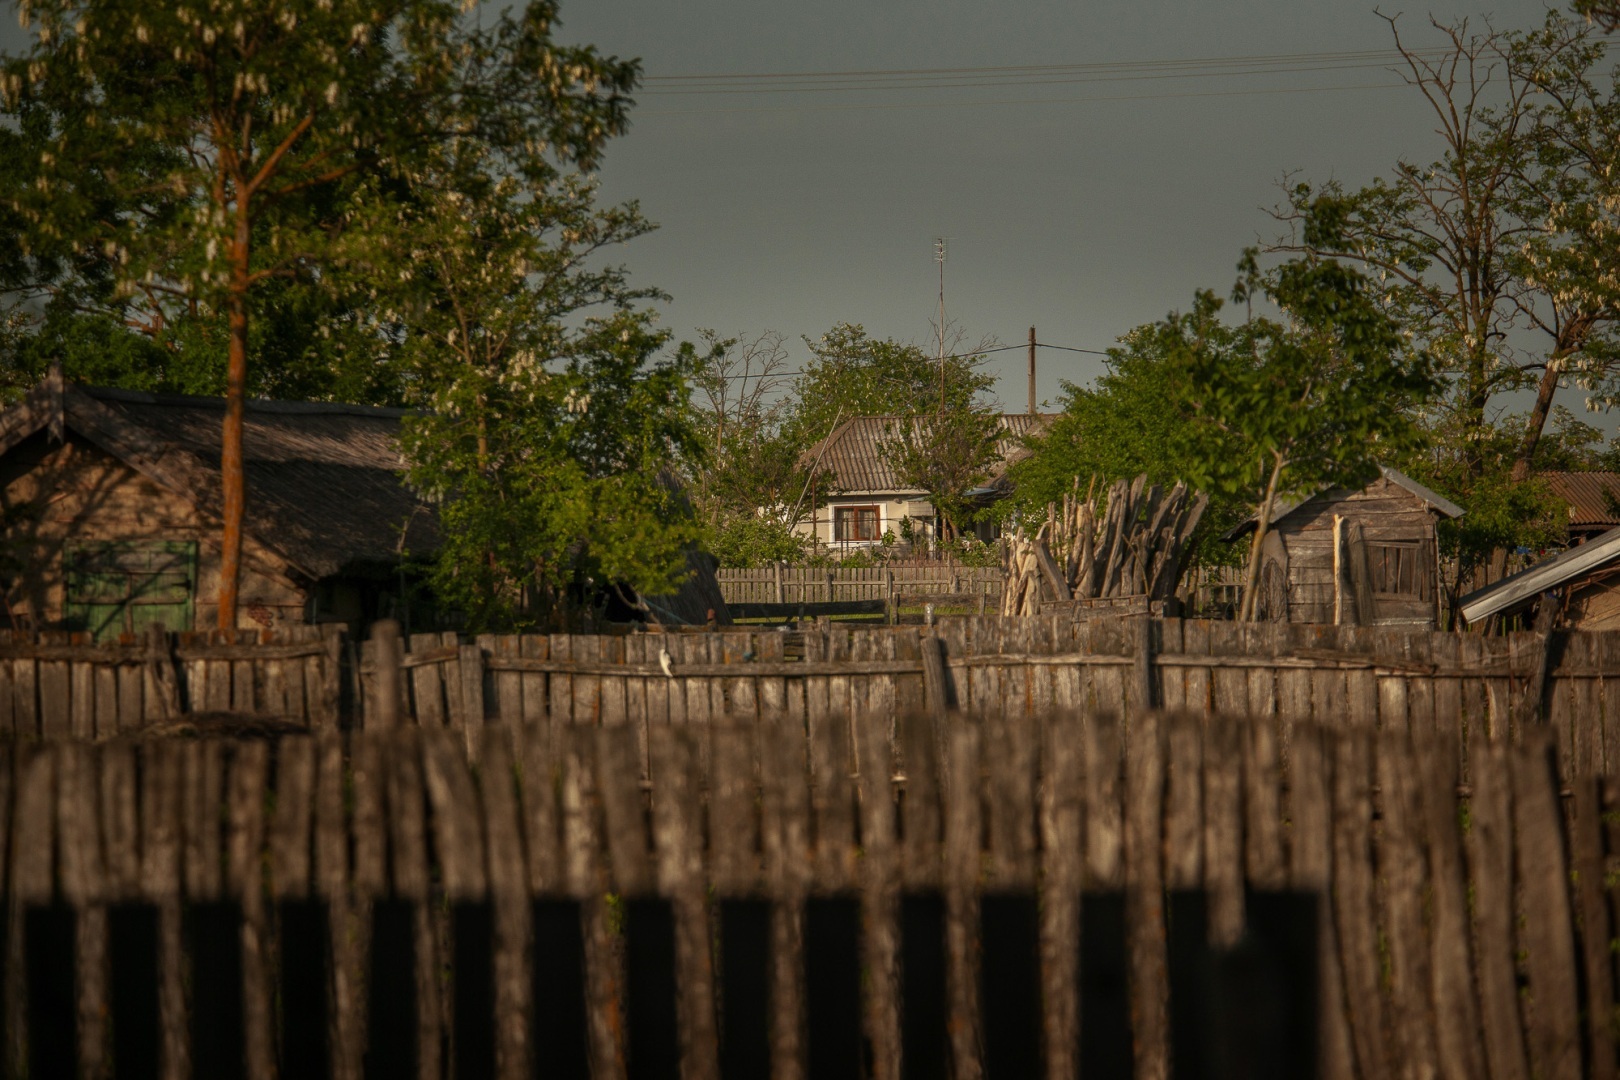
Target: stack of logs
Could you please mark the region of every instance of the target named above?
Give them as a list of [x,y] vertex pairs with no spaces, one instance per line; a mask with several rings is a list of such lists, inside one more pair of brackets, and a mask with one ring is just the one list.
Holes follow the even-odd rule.
[[1113,483],[1100,516],[1094,501],[1095,479],[1083,498],[1078,491],[1079,478],[1060,506],[1049,502],[1047,520],[1030,539],[1021,526],[1007,550],[1002,615],[1038,615],[1042,601],[1137,598],[1146,606],[1171,598],[1176,592],[1190,538],[1208,505],[1207,495],[1192,492],[1180,481],[1167,492],[1156,485],[1148,485],[1145,473],[1128,482],[1122,479]]

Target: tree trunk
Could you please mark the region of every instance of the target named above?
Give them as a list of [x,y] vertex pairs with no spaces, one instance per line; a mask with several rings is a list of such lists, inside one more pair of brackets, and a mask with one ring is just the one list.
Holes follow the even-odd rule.
[[219,630],[234,630],[237,625],[245,501],[245,483],[243,453],[243,433],[247,366],[250,223],[246,208],[239,195],[232,255],[232,282],[229,298],[229,343],[225,416],[222,435],[221,478],[223,501],[223,522],[218,619]]
[[1257,516],[1257,526],[1252,538],[1240,607],[1239,621],[1245,622],[1252,621],[1255,608],[1259,574],[1261,549],[1269,530],[1273,503],[1281,472],[1285,463],[1281,455],[1275,455],[1264,498]]
[[1562,355],[1556,355],[1549,358],[1538,386],[1536,400],[1527,421],[1511,471],[1511,479],[1516,483],[1529,478],[1532,458],[1543,432],[1556,390],[1562,366]]

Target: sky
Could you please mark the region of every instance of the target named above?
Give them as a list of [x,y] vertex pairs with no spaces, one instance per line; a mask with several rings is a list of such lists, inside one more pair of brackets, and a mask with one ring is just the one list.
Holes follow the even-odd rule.
[[[1430,160],[1439,152],[1427,106],[1382,57],[1329,60],[1321,55],[1389,51],[1391,28],[1368,4],[1329,0],[866,0],[590,0],[562,3],[560,37],[643,62],[646,79],[627,135],[611,145],[600,174],[603,196],[637,200],[659,229],[622,253],[638,279],[671,293],[666,325],[680,338],[707,326],[728,335],[773,329],[788,335],[794,364],[807,354],[799,335],[819,336],[839,321],[860,323],[873,335],[928,342],[939,301],[934,239],[946,236],[945,311],[975,341],[987,333],[1010,345],[1024,342],[1033,325],[1041,342],[1100,351],[1132,327],[1188,305],[1198,287],[1228,293],[1242,248],[1279,233],[1267,214],[1285,172],[1359,186],[1406,157]],[[1480,7],[1475,1],[1408,10],[1398,22],[1415,46],[1438,44],[1426,19],[1489,18],[1499,27],[1533,27],[1547,10],[1535,1]],[[1037,357],[1038,397],[1056,404],[1063,379],[1087,382],[1101,370],[1098,356],[1042,348]],[[1026,404],[1026,353],[1015,349],[993,359],[1001,402],[1019,410]],[[676,76],[816,74],[814,77],[730,80],[731,93],[692,93],[718,84]],[[1166,61],[1237,60],[1219,74],[1178,77]],[[830,79],[824,73],[925,70],[940,74]],[[961,70],[1034,66],[1068,69],[1036,73]]]
[[[808,355],[800,336],[817,337],[839,322],[859,323],[875,336],[930,342],[940,297],[935,238],[946,237],[946,316],[974,343],[987,334],[1010,346],[1025,342],[1032,325],[1042,343],[1102,351],[1129,329],[1188,305],[1198,287],[1228,293],[1241,249],[1279,234],[1268,214],[1284,174],[1361,185],[1405,157],[1429,161],[1439,150],[1426,104],[1393,70],[1390,25],[1369,4],[1331,0],[681,0],[562,0],[560,38],[642,61],[645,75],[629,133],[611,144],[599,175],[604,200],[636,200],[659,229],[617,253],[639,282],[666,290],[665,324],[679,341],[706,327],[728,336],[775,330],[787,336],[792,369]],[[1545,15],[1544,3],[1440,0],[1399,17],[1410,44],[1430,47],[1439,41],[1427,19],[1489,18],[1499,27],[1532,27]],[[1088,383],[1102,369],[1097,355],[1043,348],[1038,355],[1037,396],[1056,405],[1064,379]],[[1026,405],[1026,353],[1020,349],[997,354],[991,363],[1002,404],[1019,411]],[[0,50],[18,52],[25,41],[13,16],[0,21]]]

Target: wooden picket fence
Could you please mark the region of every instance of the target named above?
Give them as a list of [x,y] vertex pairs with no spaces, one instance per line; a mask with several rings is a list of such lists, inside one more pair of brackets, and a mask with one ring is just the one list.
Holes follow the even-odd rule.
[[0,739],[106,738],[204,713],[272,716],[315,727],[340,723],[343,638],[339,627],[296,626],[254,634],[165,633],[154,626],[146,635],[97,644],[82,634],[57,633],[0,635]]
[[764,568],[722,568],[715,572],[727,604],[807,604],[882,600],[888,598],[890,587],[907,595],[945,594],[987,595],[993,609],[1000,596],[1004,574],[999,567],[965,567],[947,564],[857,568],[825,568],[777,565]]
[[[876,701],[898,713],[953,706],[980,716],[1031,715],[1066,709],[1138,712],[1143,704],[1175,710],[1282,717],[1285,721],[1446,735],[1460,740],[1514,741],[1543,724],[1553,733],[1563,775],[1620,775],[1620,633],[1524,633],[1495,637],[1367,628],[1162,619],[985,616],[941,620],[935,627],[845,628],[836,623],[794,635],[770,631],[682,634],[484,636],[469,644],[431,635],[414,636],[405,655],[400,710],[407,722],[471,733],[494,716],[521,718],[524,723],[626,725],[644,733],[666,723],[709,723],[726,716],[804,718],[818,710],[842,711]],[[376,692],[371,645],[365,643],[357,698],[361,726],[377,727],[367,710]]]
[[1458,742],[1447,734],[1179,714],[1006,713],[977,722],[950,711],[895,719],[886,699],[867,696],[799,717],[656,725],[644,749],[635,726],[493,724],[478,734],[478,767],[447,731],[334,732],[264,741],[122,739],[95,746],[69,741],[0,750],[0,817],[8,938],[0,969],[4,1064],[11,1076],[316,1077],[955,1077],[1276,1076],[1613,1077],[1612,859],[1620,850],[1610,781],[1560,778],[1545,740]]

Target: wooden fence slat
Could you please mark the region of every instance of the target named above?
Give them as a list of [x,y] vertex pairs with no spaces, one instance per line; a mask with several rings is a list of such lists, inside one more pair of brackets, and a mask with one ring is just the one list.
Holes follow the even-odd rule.
[[[408,669],[407,676],[412,694],[411,699],[414,705],[416,724],[433,730],[443,727],[446,722],[443,665],[436,663],[417,664]],[[440,644],[439,634],[417,633],[409,636],[409,653],[419,655],[438,648]]]
[[[525,725],[532,728],[547,722],[549,711],[550,698],[546,673],[535,671],[526,671],[521,674],[520,683],[522,701],[520,714]],[[527,659],[544,660],[550,658],[550,637],[542,634],[523,634],[519,642],[519,655]]]
[[1042,779],[1040,790],[1042,873],[1040,881],[1040,943],[1044,1046],[1048,1080],[1063,1080],[1075,1074],[1079,1019],[1078,973],[1079,897],[1082,880],[1081,845],[1083,814],[1082,735],[1078,715],[1071,712],[1053,714],[1043,726]]
[[[549,705],[549,717],[554,726],[569,724],[573,718],[573,675],[555,671],[548,677]],[[575,638],[565,634],[551,634],[549,638],[549,656],[554,661],[564,661],[575,659],[572,647]]]
[[872,1074],[875,1080],[899,1080],[901,1063],[899,947],[899,861],[896,846],[896,802],[892,780],[888,722],[859,724],[856,732],[860,785],[860,817],[863,852],[862,868],[863,960],[867,993],[867,1031],[872,1047]]
[[952,724],[947,730],[945,760],[946,796],[944,830],[945,856],[945,921],[947,1026],[954,1076],[978,1078],[982,1073],[978,958],[974,946],[980,921],[978,886],[981,832],[979,786],[981,727],[973,724]]
[[1032,717],[1021,711],[1009,711],[987,723],[983,751],[987,776],[986,801],[991,851],[990,867],[995,888],[1008,891],[1030,891],[1035,884],[1035,783],[1039,745]]
[[1202,748],[1202,719],[1183,712],[1169,715],[1165,725],[1166,748],[1164,825],[1166,856],[1165,881],[1167,888],[1173,890],[1199,889],[1203,885]]
[[1248,883],[1251,888],[1270,890],[1282,888],[1286,878],[1282,839],[1283,816],[1281,804],[1279,755],[1274,716],[1256,715],[1250,717],[1242,743],[1243,763],[1244,849]]
[[1204,861],[1210,943],[1219,948],[1233,948],[1243,934],[1244,921],[1243,806],[1243,757],[1244,728],[1229,717],[1218,713],[1205,724],[1203,789],[1204,797]]
[[1469,758],[1470,777],[1469,826],[1466,836],[1478,952],[1476,962],[1487,1063],[1493,1080],[1522,1080],[1530,1075],[1518,1009],[1517,976],[1515,969],[1515,919],[1512,868],[1512,791],[1507,757],[1501,744],[1489,744],[1482,736],[1473,743]]
[[557,802],[566,749],[560,737],[553,741],[552,732],[537,727],[526,727],[516,734],[521,783],[520,798],[528,887],[533,895],[569,895],[567,869],[562,850],[561,815]]
[[1116,889],[1123,882],[1122,863],[1124,824],[1121,803],[1121,737],[1118,719],[1105,715],[1094,715],[1085,720],[1085,858],[1087,887],[1093,889]]
[[758,820],[755,812],[757,790],[754,743],[757,731],[750,720],[745,722],[732,720],[718,726],[713,733],[713,769],[709,779],[710,841],[712,856],[711,881],[716,891],[724,895],[736,896],[754,893],[759,885],[760,863],[757,856]]
[[[593,728],[576,727],[573,733],[582,736],[594,735],[595,783],[603,811],[606,847],[611,862],[614,885],[625,895],[636,896],[652,893],[655,884],[636,765],[636,748],[632,733],[623,728]],[[657,774],[655,761],[654,788],[666,780]]]
[[227,802],[225,886],[227,895],[239,903],[242,917],[241,938],[241,965],[245,1072],[249,1080],[267,1080],[273,1073],[272,1003],[269,971],[265,961],[268,933],[262,883],[262,855],[265,845],[265,795],[269,778],[268,745],[262,742],[250,742],[237,745],[231,765],[226,798]]
[[615,737],[613,732],[598,733],[584,728],[569,728],[560,744],[566,757],[560,783],[566,870],[570,890],[581,900],[584,944],[587,1033],[592,1076],[620,1080],[626,1076],[622,998],[623,974],[620,948],[614,941],[606,895],[604,828],[597,803],[596,778],[589,750],[600,736]]
[[36,688],[38,683],[38,665],[31,659],[19,658],[12,661],[14,710],[13,715],[13,729],[21,738],[34,739],[42,737],[43,731]]
[[281,740],[277,747],[277,764],[276,801],[269,827],[269,843],[272,895],[278,898],[302,898],[310,895],[311,877],[311,842],[316,760],[314,742],[306,737],[289,737]]
[[933,718],[917,712],[901,713],[897,718],[905,787],[903,808],[902,875],[905,887],[911,891],[938,890],[942,875],[942,797],[939,735]]
[[1382,933],[1388,943],[1389,957],[1383,977],[1389,988],[1389,1015],[1393,1024],[1397,1052],[1404,1068],[1426,1076],[1439,1075],[1435,1051],[1436,1018],[1430,1000],[1432,981],[1424,912],[1427,878],[1423,846],[1423,816],[1412,766],[1416,758],[1404,724],[1375,741],[1376,772],[1380,795],[1382,827],[1378,837],[1378,895]]
[[[676,985],[680,987],[676,1003],[680,1035],[680,1072],[683,1077],[718,1077],[719,1055],[715,1008],[716,995],[702,859],[701,820],[698,799],[699,732],[689,728],[662,727],[651,739],[652,769],[657,783],[653,797],[653,827],[657,850],[656,878],[659,892],[670,900],[674,919]],[[747,770],[742,777],[711,775],[712,786],[752,786],[751,763],[717,758],[715,767],[741,767]],[[726,817],[711,818],[711,835],[735,826]]]
[[1523,905],[1520,934],[1529,981],[1528,1001],[1520,1000],[1525,1012],[1533,1075],[1551,1080],[1579,1077],[1582,1071],[1576,963],[1557,776],[1553,747],[1546,744],[1513,756],[1511,770],[1516,845],[1515,859]]
[[808,876],[810,801],[807,781],[808,765],[807,746],[800,729],[791,725],[765,725],[761,732],[761,790],[762,839],[769,885],[775,901],[771,913],[771,1001],[770,1034],[771,1075],[779,1080],[802,1080],[805,1068],[803,968],[803,902]]
[[1593,1080],[1613,1080],[1617,1072],[1615,1035],[1611,1021],[1614,1007],[1613,962],[1610,949],[1611,925],[1604,890],[1604,864],[1599,783],[1594,776],[1578,777],[1573,784],[1573,816],[1569,819],[1576,903],[1580,924],[1581,973],[1585,990],[1588,1075]]
[[1159,715],[1144,710],[1133,718],[1127,741],[1125,796],[1128,809],[1125,850],[1126,876],[1126,928],[1135,1076],[1139,1080],[1166,1080],[1170,1071],[1169,993],[1165,929],[1161,829],[1161,813],[1164,777]]
[[531,909],[518,808],[517,778],[511,746],[514,733],[506,727],[485,728],[479,789],[488,854],[488,881],[494,915],[493,958],[496,1053],[496,1074],[504,1080],[517,1080],[532,1074],[528,1034],[532,999],[532,981],[528,952],[531,946]]
[[1442,1076],[1456,1080],[1485,1075],[1479,1008],[1474,994],[1469,942],[1470,921],[1467,877],[1464,869],[1456,790],[1459,779],[1458,759],[1454,738],[1418,738],[1415,743],[1417,768],[1415,782],[1426,832],[1431,896],[1430,966],[1436,1022],[1434,1041]]
[[[815,819],[814,881],[817,887],[832,891],[841,890],[851,882],[854,874],[855,840],[854,790],[852,780],[854,762],[847,719],[843,714],[834,713],[824,704],[811,714],[809,734],[812,809]],[[821,689],[821,701],[826,702],[828,680],[817,679],[811,684]]]
[[1333,906],[1351,1037],[1359,1075],[1368,1079],[1390,1075],[1390,1062],[1386,1055],[1391,1046],[1379,982],[1378,933],[1374,918],[1374,882],[1371,867],[1371,812],[1370,792],[1372,768],[1368,730],[1355,727],[1333,739]]
[[484,900],[487,892],[484,839],[478,813],[478,800],[465,753],[452,741],[453,736],[441,729],[422,732],[423,775],[429,803],[432,838],[446,896],[451,903]]
[[181,759],[183,790],[181,796],[181,828],[184,850],[183,858],[185,893],[188,898],[203,901],[218,899],[223,889],[221,820],[219,810],[225,799],[225,747],[217,741],[183,743],[176,747]]

